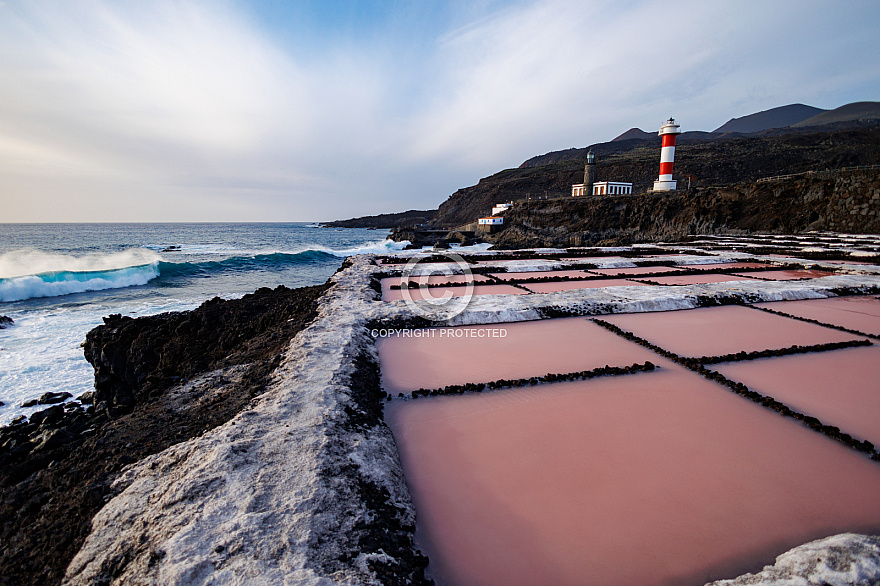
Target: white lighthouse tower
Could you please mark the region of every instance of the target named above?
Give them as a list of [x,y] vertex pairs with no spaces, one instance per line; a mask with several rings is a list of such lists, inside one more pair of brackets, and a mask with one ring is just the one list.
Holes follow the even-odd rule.
[[659,135],[662,139],[660,172],[659,177],[654,183],[653,191],[667,191],[676,189],[676,182],[672,179],[675,145],[677,135],[681,134],[680,127],[675,122],[673,118],[670,118],[665,125],[660,128]]

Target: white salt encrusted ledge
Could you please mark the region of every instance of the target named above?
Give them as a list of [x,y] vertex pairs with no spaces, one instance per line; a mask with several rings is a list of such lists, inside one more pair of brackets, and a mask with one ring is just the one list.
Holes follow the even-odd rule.
[[[416,318],[404,301],[382,302],[370,285],[374,273],[388,273],[396,268],[375,265],[370,256],[359,256],[331,279],[336,284],[321,300],[317,319],[294,338],[268,390],[249,408],[224,425],[143,460],[127,469],[113,485],[119,492],[94,518],[90,535],[67,569],[66,584],[90,584],[112,578],[111,583],[212,584],[380,584],[367,565],[371,561],[395,564],[386,552],[339,551],[339,541],[360,521],[370,522],[372,513],[353,494],[344,476],[326,475],[329,469],[355,465],[361,476],[385,489],[408,523],[415,519],[392,436],[384,425],[352,432],[339,425],[352,401],[347,381],[355,370],[355,357],[376,352],[365,325]],[[879,275],[849,274],[802,281],[741,281],[677,287],[639,286],[573,290],[548,294],[475,296],[465,311],[442,325],[481,324],[535,320],[554,310],[592,314],[688,309],[699,306],[700,298],[735,295],[757,301],[831,297],[835,288],[880,286]],[[570,263],[516,261],[518,270],[540,270]],[[734,253],[715,256],[721,262],[755,257]],[[340,553],[350,553],[349,562],[339,565]],[[828,539],[867,539],[856,535]],[[813,584],[795,581],[767,584]]]
[[359,309],[376,293],[369,287],[370,273],[361,269],[369,261],[361,257],[348,269],[332,277],[337,284],[321,301],[318,318],[294,339],[268,390],[248,409],[224,425],[143,460],[126,470],[113,487],[121,491],[93,518],[92,531],[67,569],[66,584],[90,584],[113,576],[112,584],[143,583],[172,584],[379,584],[356,551],[348,568],[334,572],[333,576],[320,576],[315,568],[322,566],[321,549],[315,547],[316,534],[329,527],[343,534],[370,514],[361,503],[342,498],[332,489],[333,479],[319,478],[327,442],[339,441],[346,447],[338,453],[340,467],[350,463],[359,467],[364,475],[384,487],[412,522],[414,515],[390,431],[352,432],[345,438],[334,420],[343,418],[350,391],[342,384],[354,369],[354,358],[370,345]]
[[775,565],[766,567],[758,574],[746,574],[735,579],[712,582],[709,586],[862,586],[875,586],[880,583],[880,537],[847,533],[833,536],[808,543],[795,548],[777,557]]

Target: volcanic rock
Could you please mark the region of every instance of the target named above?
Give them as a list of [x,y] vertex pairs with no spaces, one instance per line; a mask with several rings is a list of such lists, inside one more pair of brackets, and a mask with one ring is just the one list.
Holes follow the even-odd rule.
[[62,402],[71,397],[72,397],[72,394],[68,392],[47,392],[42,395],[37,399],[38,404],[54,404]]
[[870,211],[880,199],[880,170],[874,169],[799,176],[773,182],[685,190],[609,197],[566,198],[515,205],[505,213],[505,229],[497,233],[483,237],[498,248],[555,247],[602,245],[622,245],[633,242],[669,241],[685,239],[689,234],[710,234],[732,230],[778,233],[798,233],[813,230],[833,230],[855,233],[880,233],[880,217]]
[[314,302],[312,288],[292,289],[280,286],[274,290],[263,288],[238,300],[211,299],[191,312],[168,313],[135,319],[117,314],[104,318],[105,325],[96,328],[88,333],[84,347],[85,358],[95,367],[95,391],[92,400],[97,412],[106,411],[114,416],[131,411],[135,405],[183,380],[187,380],[199,373],[268,357],[274,358],[292,335],[303,323],[298,317],[311,310]]
[[64,407],[57,405],[41,411],[39,411],[31,415],[30,420],[31,424],[52,425],[60,422],[64,415]]

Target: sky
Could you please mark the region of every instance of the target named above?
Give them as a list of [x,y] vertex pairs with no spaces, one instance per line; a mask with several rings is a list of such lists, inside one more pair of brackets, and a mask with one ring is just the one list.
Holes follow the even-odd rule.
[[115,222],[320,221],[435,207],[458,189],[541,153],[607,141],[634,126],[652,132],[673,115],[684,130],[713,130],[732,118],[796,102],[829,109],[854,101],[880,101],[880,0],[789,0],[521,0],[257,1],[215,0],[0,0],[0,222]]

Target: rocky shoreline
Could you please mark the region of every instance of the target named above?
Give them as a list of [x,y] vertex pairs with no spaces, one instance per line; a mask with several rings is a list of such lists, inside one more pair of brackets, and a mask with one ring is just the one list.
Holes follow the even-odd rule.
[[59,584],[69,563],[89,532],[91,519],[113,495],[112,483],[124,467],[228,421],[263,391],[289,340],[314,318],[316,299],[326,290],[326,286],[297,289],[263,289],[237,300],[212,299],[193,311],[133,319],[120,316],[105,318],[106,324],[90,332],[84,350],[96,370],[96,392],[83,395],[79,401],[50,407],[0,430],[0,514],[3,520],[0,540],[0,584]]

